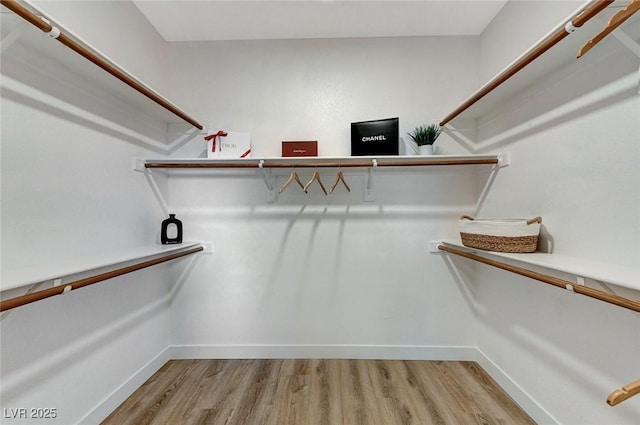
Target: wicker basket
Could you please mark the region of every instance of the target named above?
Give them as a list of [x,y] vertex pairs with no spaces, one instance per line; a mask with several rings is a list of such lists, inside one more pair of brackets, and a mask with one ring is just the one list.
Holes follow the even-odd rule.
[[530,219],[475,219],[469,216],[462,216],[459,221],[459,229],[463,245],[468,247],[491,251],[515,253],[530,253],[536,250],[542,217],[537,217]]

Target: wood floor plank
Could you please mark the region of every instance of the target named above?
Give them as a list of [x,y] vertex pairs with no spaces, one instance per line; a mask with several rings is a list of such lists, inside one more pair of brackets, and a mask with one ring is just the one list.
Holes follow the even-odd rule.
[[389,417],[395,423],[410,425],[416,423],[416,413],[405,394],[395,368],[394,361],[378,360],[373,362],[371,367],[372,385],[376,394],[376,388],[380,389],[376,397],[383,402],[382,405],[383,411],[380,415],[384,418]]
[[418,382],[423,392],[425,402],[429,406],[432,419],[436,424],[469,424],[470,422],[464,410],[464,406],[460,406],[458,400],[452,395],[439,377],[440,374],[439,367],[440,362],[406,362],[407,367]]
[[493,379],[475,362],[455,362],[456,364],[446,365],[450,367],[454,366],[458,368],[456,372],[456,376],[465,376],[464,371],[469,375],[470,388],[475,389],[474,394],[476,400],[481,397],[485,400],[484,405],[496,405],[496,411],[503,411],[502,419],[504,423],[520,423],[530,425],[535,425],[535,423],[513,400],[507,393],[503,391]]
[[168,386],[164,383],[172,383],[183,373],[185,368],[188,368],[188,363],[179,364],[173,361],[169,361],[157,372],[142,385],[127,401],[127,403],[122,405],[112,415],[117,413],[123,416],[129,417],[136,416],[141,412],[149,407],[154,399],[166,391]]
[[177,423],[186,424],[190,422],[195,413],[194,407],[198,397],[193,397],[193,394],[201,393],[203,384],[210,376],[211,361],[205,361],[203,362],[197,362],[185,378],[179,391],[176,392],[175,396],[168,400],[166,405],[159,414],[156,421],[162,421],[166,423]]
[[252,360],[229,360],[225,361],[229,368],[224,368],[218,383],[212,380],[211,385],[204,394],[201,395],[198,405],[206,410],[206,415],[201,418],[200,422],[195,421],[195,425],[200,425],[200,423],[205,423],[209,425],[223,425],[229,423],[230,419],[236,410],[237,400],[240,394],[251,381],[251,372],[256,365]]
[[474,362],[446,362],[371,360],[339,360],[316,359],[310,360],[175,360],[167,363],[108,417],[101,425],[400,425],[531,425],[536,423]]
[[347,360],[338,363],[339,385],[341,389],[342,417],[342,423],[345,425],[362,425],[366,423],[366,412],[364,408],[364,399],[359,375],[355,366],[355,360]]
[[247,384],[243,386],[242,391],[237,393],[238,397],[235,404],[235,409],[229,421],[226,425],[241,425],[261,422],[254,422],[265,414],[260,410],[270,401],[269,394],[273,393],[274,388],[272,384],[273,380],[271,378],[272,373],[279,373],[276,369],[281,365],[281,361],[271,360],[254,360],[255,366],[252,371]]
[[335,397],[331,399],[331,395],[337,394],[336,389],[337,383],[332,383],[331,370],[335,369],[330,366],[327,360],[318,359],[309,361],[309,384],[308,397],[309,399],[307,413],[303,423],[311,425],[331,425],[337,423],[341,423],[341,413]]
[[372,373],[375,367],[375,363],[374,360],[353,360],[358,369],[360,380],[362,386],[364,407],[367,413],[367,423],[373,425],[386,425],[384,419],[385,415],[383,411],[384,407],[380,402],[380,400],[376,393]]
[[455,413],[457,413],[457,420],[461,423],[469,423],[471,417],[474,413],[474,408],[475,404],[472,399],[464,390],[464,385],[461,381],[456,381],[446,369],[446,362],[431,362],[424,365],[429,371],[429,375],[441,390],[446,395],[450,401],[450,405],[456,405]]
[[328,412],[329,406],[328,391],[325,373],[325,366],[322,360],[310,360],[308,369],[306,370],[308,379],[308,404],[305,417],[303,419],[303,423],[314,424],[328,424]]
[[127,418],[128,423],[139,425],[147,425],[157,423],[162,420],[161,416],[168,411],[167,406],[177,395],[181,394],[181,387],[190,381],[190,376],[192,369],[199,367],[199,363],[195,361],[187,361],[181,364],[175,363],[171,367],[176,373],[165,376],[157,381],[155,385],[149,385],[148,396],[138,398],[139,402],[129,408],[125,408],[122,417]]
[[[191,399],[191,402],[187,402],[192,410],[192,414],[187,421],[177,422],[186,425],[196,425],[202,423],[213,423],[215,419],[222,411],[220,407],[224,405],[224,401],[228,398],[235,385],[235,381],[244,369],[241,366],[238,360],[223,361],[221,360],[206,360],[208,367],[203,376],[200,382],[197,392],[194,394],[187,395],[187,399]],[[207,411],[205,420],[202,411]],[[214,406],[213,410],[210,406]]]
[[419,378],[405,361],[395,361],[391,363],[394,371],[395,370],[401,394],[407,394],[406,398],[415,411],[413,423],[417,424],[434,425],[445,425],[445,421],[442,413],[444,407],[435,403],[433,397],[421,383]]
[[254,422],[246,422],[249,423],[258,423],[266,425],[275,425],[292,423],[291,417],[295,415],[296,410],[291,405],[299,402],[295,395],[304,386],[304,382],[297,383],[299,377],[296,373],[297,362],[293,360],[279,360],[279,366],[273,371],[277,370],[277,374],[273,374],[270,379],[268,391],[265,395],[266,404],[265,402]]

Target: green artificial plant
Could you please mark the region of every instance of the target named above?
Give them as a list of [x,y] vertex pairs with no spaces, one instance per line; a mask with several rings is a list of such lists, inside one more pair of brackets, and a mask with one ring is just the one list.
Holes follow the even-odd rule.
[[429,145],[433,145],[436,140],[442,132],[441,126],[437,124],[430,124],[417,127],[414,131],[407,134],[418,146]]

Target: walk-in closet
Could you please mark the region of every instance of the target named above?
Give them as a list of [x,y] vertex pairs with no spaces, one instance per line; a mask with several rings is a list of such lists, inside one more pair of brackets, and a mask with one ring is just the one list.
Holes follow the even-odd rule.
[[2,0],[0,75],[0,424],[119,425],[157,424],[318,425],[495,424],[636,425],[640,423],[640,0],[308,1]]

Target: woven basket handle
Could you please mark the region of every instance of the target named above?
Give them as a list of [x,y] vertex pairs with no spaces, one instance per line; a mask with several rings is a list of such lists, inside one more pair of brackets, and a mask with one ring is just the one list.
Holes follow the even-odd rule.
[[[529,225],[534,223],[538,223],[540,224],[542,223],[542,219],[540,216],[536,216],[538,217],[535,217],[526,221],[526,224]],[[467,215],[462,215],[460,218],[460,220],[464,220],[465,219],[473,221],[474,219],[474,217]]]
[[542,222],[542,218],[539,216],[538,216],[526,221],[526,224],[529,225],[534,223],[538,223],[541,224]]

